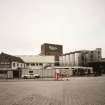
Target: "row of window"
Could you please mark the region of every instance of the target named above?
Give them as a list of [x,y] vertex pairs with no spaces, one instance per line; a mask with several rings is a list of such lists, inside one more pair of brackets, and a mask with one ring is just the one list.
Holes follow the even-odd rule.
[[[13,67],[19,67],[19,66],[23,67],[23,64],[13,63]],[[24,66],[25,68],[25,65]]]
[[30,65],[33,66],[42,66],[44,64],[40,63],[30,63],[32,64],[28,63],[25,65],[30,66]]
[[[26,66],[42,66],[44,64],[40,63],[26,63]],[[18,67],[19,66],[23,67],[23,64],[19,64],[14,62],[13,65],[13,67]],[[24,66],[25,68],[25,63]]]

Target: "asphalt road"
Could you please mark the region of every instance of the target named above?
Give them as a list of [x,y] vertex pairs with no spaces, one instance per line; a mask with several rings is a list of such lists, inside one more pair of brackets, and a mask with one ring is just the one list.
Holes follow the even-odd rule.
[[1,81],[0,84],[0,105],[105,105],[105,77],[71,77],[70,80],[66,81],[43,81],[25,80],[17,80]]

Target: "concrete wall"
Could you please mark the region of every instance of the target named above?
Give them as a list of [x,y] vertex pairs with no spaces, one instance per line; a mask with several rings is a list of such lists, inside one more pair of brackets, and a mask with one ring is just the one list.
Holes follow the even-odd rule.
[[30,69],[32,70],[28,69],[24,69],[23,71],[22,69],[22,77],[26,75],[30,75],[29,71],[33,71],[34,76],[35,74],[39,74],[41,78],[42,77],[47,77],[54,78],[55,76],[55,70],[53,69],[32,69],[34,70]]
[[34,74],[38,74],[41,76],[39,77],[44,77],[45,78],[46,77],[51,78],[55,78],[55,75],[56,69],[59,69],[60,73],[64,75],[71,76],[72,74],[72,69],[70,68],[67,69],[58,67],[58,68],[55,67],[51,69],[36,69],[38,70],[34,69],[32,70],[26,69],[22,70],[22,77],[26,75],[30,75],[29,71],[33,71],[33,76]]
[[102,53],[100,48],[96,48],[95,50],[90,51],[86,54],[85,55],[87,64],[89,62],[96,62],[101,61],[102,57]]

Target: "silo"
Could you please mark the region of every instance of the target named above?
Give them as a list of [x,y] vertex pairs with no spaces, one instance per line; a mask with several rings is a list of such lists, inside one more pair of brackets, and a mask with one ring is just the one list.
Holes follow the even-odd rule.
[[72,66],[72,58],[71,60],[72,56],[72,53],[69,53],[70,61],[69,59],[70,63],[70,66]]
[[75,54],[75,66],[79,66],[79,59],[81,52],[80,51],[76,51]]
[[63,66],[65,66],[65,63],[66,59],[65,55],[61,56],[63,57]]
[[66,55],[66,65],[69,66],[70,64],[70,57],[69,53],[67,54]]
[[73,51],[70,55],[70,60],[71,66],[74,66],[75,64],[75,53]]

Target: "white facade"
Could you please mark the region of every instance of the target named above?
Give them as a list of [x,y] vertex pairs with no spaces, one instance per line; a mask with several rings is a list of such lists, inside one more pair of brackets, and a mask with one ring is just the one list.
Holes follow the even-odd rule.
[[11,69],[14,70],[15,70],[19,68],[25,68],[26,66],[26,64],[24,63],[14,62],[14,60],[11,64]]
[[44,74],[43,71],[44,69],[44,72],[46,68],[48,68],[52,67],[55,63],[55,59],[54,56],[47,56],[33,55],[19,55],[21,56],[17,56],[20,57],[22,60],[23,58],[23,60],[26,64],[26,70],[25,68],[22,72],[22,75],[39,74],[40,76],[44,76],[45,71]]

